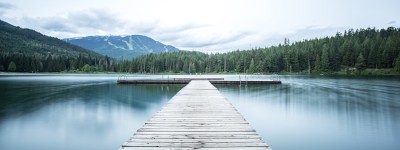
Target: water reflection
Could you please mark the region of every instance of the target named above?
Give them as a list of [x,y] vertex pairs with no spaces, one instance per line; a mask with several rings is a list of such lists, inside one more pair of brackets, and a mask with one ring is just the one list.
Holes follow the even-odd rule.
[[238,109],[245,117],[274,149],[345,149],[368,149],[372,148],[385,149],[398,149],[398,140],[400,133],[400,105],[398,97],[400,96],[400,82],[392,79],[354,79],[331,77],[326,77],[288,76],[282,85],[249,85],[245,86],[227,85],[216,86]]
[[114,77],[107,77],[99,76],[98,78],[89,76],[74,77],[68,76],[58,76],[54,79],[53,76],[36,76],[26,77],[0,77],[1,98],[0,103],[0,149],[81,149],[116,149],[157,110],[183,87],[183,85],[117,85]]
[[[352,78],[316,76],[282,76],[283,85],[218,85],[217,87],[234,105],[273,149],[295,150],[343,149],[347,150],[360,149],[376,149],[395,150],[400,146],[398,142],[400,131],[400,80],[393,78]],[[117,85],[115,81],[119,75],[41,75],[37,76],[0,76],[0,149],[116,149],[157,110],[183,87],[183,85]],[[165,76],[132,75],[132,78],[144,79],[166,78]],[[269,80],[271,76],[245,76],[249,80]],[[217,75],[211,77],[223,77],[228,80],[239,80],[238,76]],[[187,76],[167,76],[170,78]]]

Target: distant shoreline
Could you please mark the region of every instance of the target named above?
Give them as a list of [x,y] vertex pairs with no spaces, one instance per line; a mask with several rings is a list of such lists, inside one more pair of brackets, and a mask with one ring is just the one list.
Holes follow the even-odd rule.
[[194,75],[192,76],[201,75],[272,75],[276,74],[281,75],[300,75],[321,76],[350,76],[355,77],[360,76],[358,77],[373,76],[399,76],[400,78],[400,72],[394,72],[390,70],[384,69],[377,69],[379,70],[372,69],[368,69],[370,70],[366,70],[360,74],[354,73],[356,72],[350,72],[348,75],[345,71],[329,72],[324,72],[316,73],[316,72],[309,74],[306,72],[283,72],[275,73],[261,74],[263,73],[258,74],[238,73],[229,73],[225,72],[217,73],[201,73],[195,74],[177,73],[165,72],[155,73],[149,74],[151,73],[137,73],[115,72],[80,72],[82,71],[74,72],[67,71],[59,72],[37,72],[33,73],[29,72],[0,72],[0,76],[10,76],[27,75],[31,76],[40,75],[63,75],[61,74],[70,75],[84,75],[91,74],[95,75],[96,74],[101,75],[99,74],[110,75]]

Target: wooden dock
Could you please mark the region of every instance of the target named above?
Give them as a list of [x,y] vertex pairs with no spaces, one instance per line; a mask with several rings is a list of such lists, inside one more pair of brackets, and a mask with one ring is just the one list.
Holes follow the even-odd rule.
[[229,149],[240,150],[269,150],[269,147],[243,117],[209,81],[205,80],[193,80],[181,90],[159,111],[141,128],[126,142],[122,145],[121,150],[141,149],[148,150],[170,150],[174,149],[185,150],[195,149],[214,150],[225,150]]
[[[206,79],[192,79],[186,78],[184,79],[166,80],[123,80],[123,79],[116,81],[120,84],[187,84],[193,80],[208,80]],[[265,80],[251,81],[253,80],[245,81],[239,81],[227,80],[223,80],[217,79],[219,80],[209,80],[210,83],[215,84],[281,84],[281,81],[269,80]]]

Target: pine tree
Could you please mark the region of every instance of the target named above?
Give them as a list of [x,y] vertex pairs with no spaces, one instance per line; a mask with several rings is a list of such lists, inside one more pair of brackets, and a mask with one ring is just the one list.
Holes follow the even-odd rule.
[[376,69],[377,65],[377,52],[375,51],[378,51],[374,48],[373,48],[369,51],[368,60],[368,67],[373,68],[375,67]]
[[91,70],[91,66],[89,64],[85,64],[82,68],[82,71],[86,72],[90,72]]
[[321,64],[320,68],[321,66],[321,71],[328,71],[329,69],[329,57],[327,49],[327,48],[324,44],[324,47],[322,53],[321,61],[320,66]]
[[396,57],[395,66],[394,67],[396,71],[400,72],[400,52],[397,58]]
[[244,69],[243,63],[244,65],[243,57],[242,57],[237,61],[236,62],[235,71],[238,72],[238,73],[243,71],[244,73],[244,71],[243,67]]
[[248,73],[254,73],[256,69],[256,68],[255,64],[254,59],[251,59],[250,65],[248,71]]
[[12,72],[16,71],[17,67],[16,69],[16,65],[12,60],[9,64],[8,69],[8,71]]
[[197,69],[196,71],[196,67],[194,63],[190,63],[189,68],[190,66],[190,73],[196,73]]
[[321,63],[319,55],[317,54],[315,63],[314,70],[317,72],[321,71]]
[[357,58],[355,66],[359,74],[366,68],[366,65],[364,57],[361,52]]
[[263,72],[265,67],[265,65],[264,61],[261,61],[261,59],[258,63],[258,64],[256,68],[256,72]]

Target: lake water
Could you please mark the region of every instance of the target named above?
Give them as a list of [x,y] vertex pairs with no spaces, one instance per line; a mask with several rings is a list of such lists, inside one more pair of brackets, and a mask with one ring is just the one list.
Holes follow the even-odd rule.
[[[367,149],[398,150],[400,146],[400,97],[400,78],[358,78],[315,76],[281,76],[282,85],[220,85],[216,86],[250,123],[270,146],[275,150],[333,150],[342,149],[346,150]],[[10,76],[0,75],[0,150],[8,150],[31,149],[35,150],[50,149],[68,150],[91,149],[102,150],[117,149],[139,128],[174,95],[185,85],[119,85],[115,83],[119,75],[16,75]],[[137,75],[129,78],[142,79],[171,78],[176,76],[159,76]],[[272,79],[272,76],[240,76],[240,80]],[[214,77],[224,77],[231,80],[239,80],[238,76],[219,75]]]

